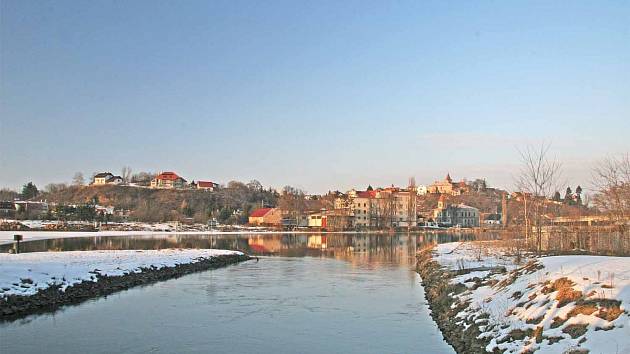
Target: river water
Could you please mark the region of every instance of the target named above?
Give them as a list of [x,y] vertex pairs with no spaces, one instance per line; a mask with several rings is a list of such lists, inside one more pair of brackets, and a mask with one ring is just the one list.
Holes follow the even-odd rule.
[[23,243],[23,251],[110,249],[155,249],[171,247],[239,249],[260,256],[258,261],[254,260],[220,269],[197,273],[147,286],[135,288],[73,306],[67,306],[53,313],[30,316],[14,322],[0,323],[0,353],[315,353],[328,352],[363,353],[453,353],[430,316],[419,277],[414,271],[416,250],[428,243],[453,241],[460,236],[427,234],[365,235],[337,234],[333,235],[307,234],[277,235],[256,235],[195,236],[169,235],[134,237],[105,237],[57,239]]

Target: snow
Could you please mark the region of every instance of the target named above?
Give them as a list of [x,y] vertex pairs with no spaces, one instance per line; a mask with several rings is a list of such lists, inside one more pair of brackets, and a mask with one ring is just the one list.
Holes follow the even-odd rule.
[[[483,313],[489,315],[487,322],[481,322],[482,336],[492,339],[487,348],[489,352],[497,348],[509,353],[521,353],[525,348],[540,353],[562,353],[570,349],[586,349],[593,353],[630,353],[630,317],[626,311],[630,306],[630,257],[586,256],[582,255],[545,257],[539,258],[530,257],[518,266],[505,249],[481,242],[439,244],[434,251],[434,258],[443,266],[454,271],[468,268],[505,266],[508,272],[501,274],[493,274],[488,271],[476,271],[454,277],[451,281],[463,283],[474,277],[497,281],[493,286],[489,283],[474,289],[466,283],[468,290],[455,296],[457,303],[471,302],[466,309],[458,314],[457,319],[482,321],[479,316]],[[579,291],[582,300],[597,304],[597,311],[591,314],[579,313],[568,316],[576,307],[576,301],[570,301],[564,305],[557,300],[559,292],[551,286],[557,279],[567,278],[573,291]],[[615,319],[598,318],[602,300],[617,300],[621,302],[620,309],[624,311]],[[502,342],[513,329],[534,330],[538,327],[542,327],[543,340],[537,344],[533,336],[522,339]],[[566,327],[575,324],[587,326],[585,335],[574,338],[563,332]],[[567,321],[555,328],[551,328],[556,316]],[[556,337],[557,342],[550,344],[549,337]]]
[[[305,234],[314,232],[330,234],[343,233],[349,234],[356,233],[364,233],[356,231],[334,231],[322,232],[315,230],[303,230],[283,231],[271,230],[267,228],[238,225],[231,225],[228,230],[215,229],[205,230],[206,226],[201,224],[189,225],[185,225],[173,223],[156,223],[127,222],[123,223],[110,223],[107,225],[118,227],[125,231],[114,230],[100,231],[48,231],[44,230],[32,231],[0,231],[0,245],[13,243],[13,235],[18,234],[23,235],[23,241],[29,241],[49,239],[84,237],[115,236],[139,236],[162,235],[166,233],[171,233],[181,235],[234,235],[257,234]],[[44,228],[48,225],[53,225],[58,223],[55,221],[27,220],[19,221],[6,219],[2,219],[0,222],[18,222],[33,229]],[[82,225],[94,225],[87,222],[70,222],[67,224]]]
[[0,253],[0,298],[13,294],[20,295],[33,295],[39,290],[54,285],[59,284],[63,290],[69,286],[85,281],[96,281],[95,273],[112,276],[142,271],[139,269],[153,266],[158,268],[167,267],[172,267],[178,264],[194,263],[200,260],[222,255],[243,254],[235,251],[212,249],[165,249],[157,250],[88,251],[48,252],[39,252],[15,254]]

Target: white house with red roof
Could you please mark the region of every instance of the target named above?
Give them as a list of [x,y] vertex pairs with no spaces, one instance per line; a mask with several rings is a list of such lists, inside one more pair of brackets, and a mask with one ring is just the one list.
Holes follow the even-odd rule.
[[162,172],[155,177],[151,182],[151,188],[164,189],[181,189],[185,188],[186,184],[186,180],[174,172]]
[[196,189],[211,191],[218,187],[218,184],[210,181],[198,181],[194,183]]

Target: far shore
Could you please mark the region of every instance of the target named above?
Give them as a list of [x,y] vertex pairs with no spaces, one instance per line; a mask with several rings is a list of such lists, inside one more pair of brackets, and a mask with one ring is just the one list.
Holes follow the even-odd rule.
[[[244,235],[267,234],[311,234],[315,233],[320,234],[388,234],[392,232],[385,230],[365,230],[339,231],[301,230],[288,231],[265,229],[257,229],[243,228],[242,230],[226,231],[213,230],[201,231],[0,231],[0,245],[10,244],[14,243],[14,235],[18,234],[23,236],[23,242],[51,239],[85,237],[100,237],[104,236],[113,237],[136,236],[167,235]],[[473,233],[479,231],[475,229],[414,229],[409,232],[415,233],[438,232],[461,233]],[[396,232],[407,232],[405,230]]]

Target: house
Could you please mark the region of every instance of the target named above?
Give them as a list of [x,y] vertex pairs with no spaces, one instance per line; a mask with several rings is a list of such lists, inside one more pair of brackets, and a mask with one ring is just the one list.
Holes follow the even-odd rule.
[[108,184],[110,184],[119,185],[123,183],[123,178],[120,176],[113,176],[105,182]]
[[501,225],[502,219],[502,215],[499,213],[492,213],[494,214],[489,214],[484,217],[483,223],[486,225]]
[[95,205],[95,210],[98,214],[105,215],[113,215],[114,213],[114,207],[112,206],[105,206]]
[[434,193],[447,194],[456,196],[467,192],[469,191],[469,187],[465,181],[453,182],[448,172],[445,179],[441,181],[436,181],[428,187],[428,193]]
[[479,227],[479,209],[464,204],[450,205],[443,194],[438,202],[438,206],[434,211],[434,219],[439,225],[448,226],[471,227]]
[[249,224],[257,226],[278,226],[281,224],[282,216],[281,211],[277,208],[260,208],[255,210],[250,214],[249,219]]
[[418,185],[416,188],[417,194],[420,195],[426,195],[428,193],[428,189],[427,186],[423,185]]
[[95,185],[100,185],[113,184],[118,185],[123,183],[123,180],[121,176],[116,176],[109,172],[102,172],[104,173],[99,173],[94,176],[92,184]]
[[164,189],[183,189],[186,184],[186,180],[173,172],[162,172],[153,179],[150,186],[151,188]]
[[326,217],[323,212],[317,212],[315,213],[311,213],[308,217],[308,227],[311,228],[325,228],[326,226]]
[[214,189],[218,187],[218,184],[210,181],[196,181],[198,182],[194,183],[196,189],[199,189],[209,191],[214,191]]

